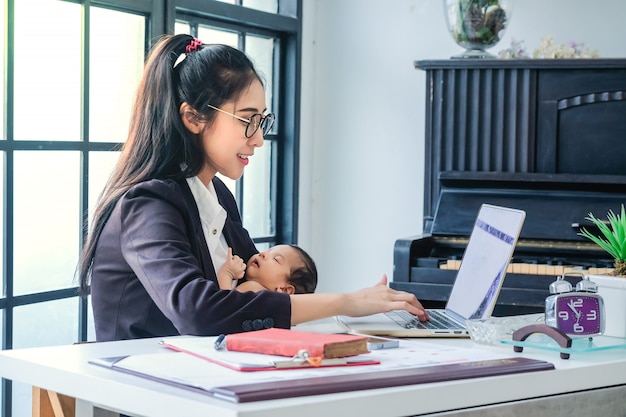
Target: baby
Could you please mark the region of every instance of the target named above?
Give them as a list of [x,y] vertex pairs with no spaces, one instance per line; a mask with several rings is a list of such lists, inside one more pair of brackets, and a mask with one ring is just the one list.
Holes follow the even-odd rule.
[[307,252],[295,245],[280,244],[272,247],[251,257],[246,265],[239,256],[231,254],[233,249],[229,248],[226,262],[218,273],[218,282],[221,289],[233,289],[233,285],[242,278],[242,282],[236,285],[235,289],[239,292],[268,290],[282,292],[289,294],[298,294],[313,293],[317,284],[317,271],[314,261]]

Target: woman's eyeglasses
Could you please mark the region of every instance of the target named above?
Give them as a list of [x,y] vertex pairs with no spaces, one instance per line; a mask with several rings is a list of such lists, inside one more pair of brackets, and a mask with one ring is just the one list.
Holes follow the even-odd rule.
[[250,138],[256,133],[259,128],[261,128],[263,136],[266,136],[270,131],[273,125],[275,118],[274,113],[269,113],[266,115],[258,114],[254,114],[248,119],[244,118],[223,110],[217,107],[208,104],[207,106],[210,108],[225,114],[229,115],[246,123],[245,134],[246,138]]

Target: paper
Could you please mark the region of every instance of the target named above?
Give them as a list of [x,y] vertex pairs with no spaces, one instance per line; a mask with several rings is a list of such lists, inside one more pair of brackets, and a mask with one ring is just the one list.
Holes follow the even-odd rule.
[[[286,371],[275,371],[241,372],[197,357],[186,353],[176,352],[164,347],[162,353],[132,355],[119,359],[113,364],[94,363],[98,365],[201,389],[210,392],[214,387],[222,386],[318,377],[333,375],[342,375],[436,365],[507,358],[508,356],[481,349],[463,348],[422,342],[415,340],[400,340],[400,348],[377,350],[365,355],[358,355],[355,359],[380,361],[378,365],[306,368]],[[162,340],[197,349],[207,349],[204,353],[213,357],[219,353],[228,353],[231,358],[235,358],[237,363],[252,365],[267,363],[267,355],[262,355],[212,350],[216,337],[186,337],[167,338]]]

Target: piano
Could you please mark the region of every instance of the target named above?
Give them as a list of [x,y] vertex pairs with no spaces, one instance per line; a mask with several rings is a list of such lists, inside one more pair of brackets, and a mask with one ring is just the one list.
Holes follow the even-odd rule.
[[[596,60],[463,60],[417,61],[414,66],[427,72],[424,198],[424,234],[398,238],[394,246],[394,271],[390,287],[414,293],[426,308],[440,308],[445,305],[480,205],[486,203],[526,210],[527,216],[494,311],[497,316],[543,312],[545,299],[549,294],[549,284],[565,272],[600,274],[612,271],[613,259],[594,243],[578,234],[582,227],[597,231],[586,218],[590,213],[605,220],[609,209],[618,214],[626,198],[626,59],[600,59]],[[580,279],[573,275],[566,278],[574,284]]]
[[[586,217],[592,212],[595,217],[606,218],[609,209],[619,214],[622,204],[626,204],[626,176],[606,176],[528,173],[524,174],[446,171],[440,174],[440,198],[430,231],[421,235],[396,240],[394,251],[394,271],[392,287],[414,293],[427,308],[440,308],[444,306],[450,292],[480,205],[486,203],[526,210],[527,215],[494,312],[496,316],[542,312],[550,283],[565,272],[588,274],[611,273],[613,266],[612,258],[594,243],[578,234],[582,227],[595,233],[599,232]],[[573,274],[565,278],[575,285],[580,278]]]

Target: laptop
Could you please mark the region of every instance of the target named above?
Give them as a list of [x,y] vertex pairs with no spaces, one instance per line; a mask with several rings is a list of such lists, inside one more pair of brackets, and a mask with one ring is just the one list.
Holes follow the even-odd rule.
[[347,332],[374,335],[401,337],[470,337],[466,325],[466,319],[483,319],[491,317],[510,261],[526,215],[526,211],[487,204],[483,204],[480,208],[469,239],[448,300],[444,309],[427,309],[431,319],[427,322],[421,322],[413,315],[405,311],[401,310],[361,317],[335,316],[336,320]]

